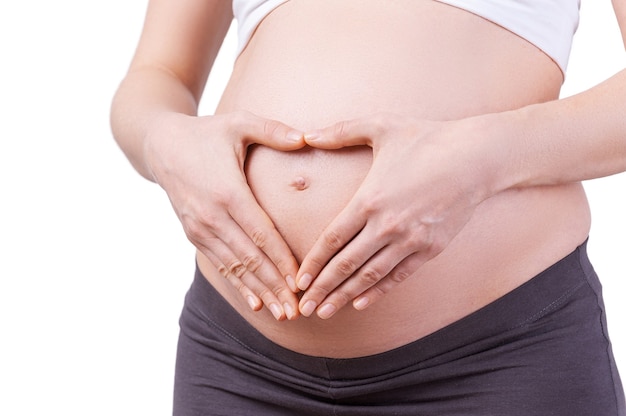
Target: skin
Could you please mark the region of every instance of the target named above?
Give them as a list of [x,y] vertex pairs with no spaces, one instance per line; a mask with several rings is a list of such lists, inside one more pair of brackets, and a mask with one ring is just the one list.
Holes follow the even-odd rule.
[[[366,180],[350,203],[325,231],[302,263],[297,282],[299,288],[307,291],[299,303],[304,315],[310,315],[316,309],[326,319],[351,300],[355,309],[364,309],[411,275],[413,271],[442,252],[468,221],[478,204],[508,189],[555,185],[607,176],[626,170],[626,121],[615,114],[612,125],[576,123],[568,125],[565,120],[586,120],[589,114],[611,114],[625,107],[621,102],[626,91],[626,73],[621,73],[588,93],[554,103],[537,105],[513,112],[478,117],[457,122],[434,124],[409,118],[381,115],[379,120],[372,119],[344,122],[305,137],[308,144],[331,149],[346,146],[363,144],[373,147],[375,155],[373,166]],[[458,131],[473,132],[485,141],[470,148],[451,153],[441,158],[448,160],[464,155],[454,168],[451,163],[440,174],[434,166],[429,171],[429,182],[438,177],[458,178],[472,170],[466,166],[483,166],[476,173],[483,178],[462,183],[448,195],[433,194],[425,208],[413,203],[403,206],[398,195],[408,192],[405,186],[393,188],[406,177],[409,161],[401,162],[411,153],[410,146],[435,134],[438,141],[459,135]],[[409,136],[412,140],[398,146],[396,130],[410,131]],[[418,183],[414,183],[414,194],[424,194]],[[392,216],[396,221],[382,225],[386,216]],[[351,258],[350,267],[346,268],[340,263]],[[381,184],[379,170],[384,171],[385,182]],[[376,196],[376,207],[367,204]],[[518,126],[520,130],[512,132],[510,126]],[[485,188],[473,188],[480,183]],[[399,242],[408,242],[408,248]]]
[[[360,355],[389,349],[425,335],[509,291],[568,252],[587,232],[583,223],[565,244],[550,248],[552,255],[535,261],[537,270],[498,269],[499,274],[521,276],[485,289],[468,298],[476,304],[441,309],[427,303],[430,290],[438,300],[462,271],[445,267],[484,233],[483,219],[501,211],[500,200],[523,201],[550,196],[564,206],[581,207],[578,182],[626,171],[626,127],[623,116],[626,105],[626,72],[620,72],[606,82],[579,95],[563,100],[555,100],[561,78],[555,66],[535,51],[527,53],[544,71],[539,83],[545,86],[545,96],[533,96],[506,109],[448,113],[420,110],[411,115],[400,108],[354,115],[349,109],[335,111],[336,119],[282,112],[270,102],[256,103],[236,98],[246,94],[246,65],[272,63],[254,56],[280,27],[269,18],[239,59],[217,115],[197,117],[198,103],[210,68],[232,18],[230,1],[187,0],[179,1],[151,0],[144,31],[131,66],[114,99],[111,117],[114,136],[138,171],[164,188],[191,242],[199,249],[199,267],[233,307],[266,336],[286,346],[307,353],[335,356]],[[354,193],[328,210],[326,217],[335,218],[327,223],[310,219],[321,232],[298,240],[279,231],[290,225],[264,196],[263,168],[271,160],[289,163],[270,149],[300,160],[312,155],[332,160],[342,151],[360,164],[349,182]],[[331,352],[299,344],[297,339],[308,332],[330,341],[361,321],[370,328],[386,328],[390,305],[398,309],[394,316],[398,326],[384,343],[361,348],[348,343]],[[404,329],[417,313],[406,305],[414,302],[402,292],[423,293],[424,310],[437,310],[440,318],[408,331]],[[315,187],[307,175],[295,174],[289,183],[297,191],[311,191]],[[623,2],[613,3],[623,32],[626,25]],[[277,326],[265,319],[268,310],[276,321],[291,320]],[[298,12],[289,4],[278,9],[280,13]],[[572,208],[572,218],[584,217],[585,211]],[[444,270],[446,274],[436,281],[428,277]],[[211,268],[226,278],[220,281],[211,274]],[[334,328],[321,323],[332,316]],[[286,341],[285,328],[296,335]],[[315,90],[301,96],[314,98]],[[451,295],[451,305],[461,301]],[[394,289],[403,281],[403,291]]]
[[[159,0],[150,2],[140,43],[127,75],[121,84],[112,104],[111,123],[114,136],[137,171],[146,178],[159,184],[166,191],[190,241],[219,267],[222,272],[239,290],[252,309],[259,310],[264,304],[274,312],[276,319],[285,319],[282,305],[291,305],[292,310],[297,309],[297,297],[284,285],[286,276],[295,276],[299,265],[267,216],[258,205],[245,182],[243,167],[247,149],[253,142],[284,150],[296,149],[303,146],[302,133],[274,120],[266,120],[245,112],[239,112],[213,117],[196,117],[198,105],[208,74],[232,19],[231,2],[187,0],[176,2]],[[178,138],[188,139],[187,145],[182,147]],[[171,26],[163,21],[178,23]]]

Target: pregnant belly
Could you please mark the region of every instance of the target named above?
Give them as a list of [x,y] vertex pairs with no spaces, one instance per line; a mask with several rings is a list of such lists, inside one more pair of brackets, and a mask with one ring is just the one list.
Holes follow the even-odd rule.
[[246,165],[246,173],[249,184],[259,203],[273,220],[278,230],[284,237],[298,261],[302,260],[322,231],[348,202],[364,178],[371,164],[371,148],[360,146],[331,151],[309,148],[287,153],[273,150],[266,147],[256,147],[249,153]]
[[[268,311],[252,312],[236,290],[225,281],[206,259],[199,257],[200,268],[215,287],[248,322],[265,336],[280,345],[303,354],[341,358],[363,356],[383,352],[409,343],[456,321],[511,291],[566,255],[586,238],[589,219],[585,196],[579,183],[565,186],[509,191],[488,200],[479,206],[473,218],[442,254],[425,265],[400,286],[364,311],[357,311],[348,305],[328,321],[313,317],[277,323]],[[267,212],[300,262],[323,230],[349,201],[370,168],[372,156],[369,148],[358,147],[336,151],[309,149],[286,153],[258,146],[250,153],[246,169],[250,186],[260,204]]]
[[[443,253],[425,265],[399,287],[363,312],[347,306],[329,320],[321,320],[315,316],[291,321],[276,322],[267,311],[251,312],[235,289],[231,287],[207,263],[199,262],[206,276],[242,316],[266,337],[285,347],[304,354],[343,358],[375,354],[407,344],[458,320],[509,292],[566,255],[586,238],[589,219],[585,196],[580,184],[508,191],[484,202],[464,229]],[[372,161],[372,151],[364,146],[331,151],[307,148],[293,152],[281,152],[257,146],[250,152],[245,169],[251,189],[292,250],[298,261],[302,260],[322,231],[348,202],[367,173]]]
[[[388,2],[357,0],[332,1],[304,0],[287,2],[267,17],[236,64],[217,112],[244,110],[281,121],[304,131],[325,127],[335,122],[385,111],[431,119],[452,119],[487,112],[501,111],[556,98],[562,78],[557,66],[539,50],[509,32],[469,13],[435,2],[407,0]],[[378,302],[361,312],[347,306],[326,322],[315,317],[277,323],[268,311],[252,312],[236,290],[199,253],[197,262],[209,281],[246,320],[268,338],[285,347],[306,354],[339,357],[355,357],[389,350],[417,339],[459,319],[512,290],[573,250],[587,235],[590,217],[581,184],[508,191],[482,202],[469,223],[446,250]],[[287,153],[258,146],[251,149],[245,166],[249,185],[298,260],[302,260],[322,231],[349,201],[372,165],[372,150],[364,146],[331,151],[307,148]]]

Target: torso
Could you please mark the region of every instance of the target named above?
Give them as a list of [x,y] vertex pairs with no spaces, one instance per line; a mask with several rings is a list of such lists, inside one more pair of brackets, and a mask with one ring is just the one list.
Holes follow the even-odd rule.
[[[460,9],[433,1],[300,0],[284,3],[264,20],[237,62],[217,112],[245,110],[307,130],[323,127],[335,122],[384,111],[437,120],[453,119],[482,113],[501,111],[557,98],[563,77],[557,65],[539,49],[497,25]],[[356,357],[390,350],[425,336],[469,314],[514,289],[571,252],[587,238],[591,217],[581,184],[506,191],[482,203],[466,227],[445,251],[380,301],[360,313],[348,306],[325,322],[315,317],[277,323],[268,311],[253,312],[206,258],[198,253],[198,263],[206,278],[247,321],[272,341],[303,354],[332,357]],[[246,173],[252,190],[300,261],[324,228],[349,200],[372,163],[370,148],[358,147],[334,151],[306,149],[288,154],[257,146],[248,156]],[[295,185],[301,177],[307,182],[303,190]]]

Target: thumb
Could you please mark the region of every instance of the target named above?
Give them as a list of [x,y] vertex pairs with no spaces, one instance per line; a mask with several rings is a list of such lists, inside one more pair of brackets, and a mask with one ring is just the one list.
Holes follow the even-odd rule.
[[371,138],[378,136],[382,133],[380,125],[377,121],[371,118],[361,118],[345,121],[341,121],[333,125],[323,129],[310,132],[304,135],[304,141],[310,146],[323,149],[337,149],[345,147],[360,145],[366,145],[372,147],[372,142]]
[[244,140],[246,146],[253,144],[260,144],[278,150],[285,151],[296,150],[305,146],[302,132],[276,120],[263,118],[250,113],[243,113],[238,123],[237,127],[240,134]]

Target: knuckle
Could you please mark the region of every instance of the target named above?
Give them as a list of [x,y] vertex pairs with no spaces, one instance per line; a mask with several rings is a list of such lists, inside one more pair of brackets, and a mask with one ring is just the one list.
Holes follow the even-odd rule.
[[290,261],[285,258],[281,257],[279,258],[271,259],[277,269],[281,271],[284,270],[288,269],[290,265]]
[[343,244],[341,237],[337,232],[331,230],[324,233],[323,240],[326,247],[331,251],[335,251],[341,248]]
[[243,276],[246,270],[246,268],[242,262],[236,259],[231,262],[227,267],[228,268],[228,272],[234,276],[239,279]]
[[250,114],[245,111],[239,110],[231,113],[228,119],[230,128],[236,130],[250,121]]
[[342,121],[335,124],[333,134],[335,137],[342,138],[347,132],[347,126],[345,121]]
[[[200,212],[199,217],[199,222],[208,225],[212,227],[219,223],[218,220],[218,216],[215,211],[210,209],[206,208]],[[222,193],[214,195],[218,201],[224,201],[227,199],[227,195]]]
[[279,133],[281,128],[281,124],[278,122],[274,120],[266,120],[264,121],[263,130],[264,134],[268,137],[272,137],[278,133]]
[[387,291],[385,288],[380,285],[379,285],[372,287],[367,293],[370,300],[376,300],[386,295]]
[[239,279],[231,279],[231,282],[236,289],[245,297],[248,293],[248,287]]
[[253,273],[255,273],[259,270],[263,263],[263,259],[262,256],[257,253],[253,253],[255,254],[250,254],[245,256],[243,260],[243,265],[245,269]]
[[187,219],[183,219],[182,222],[185,233],[190,241],[195,242],[201,240],[204,230],[200,222],[193,220]]
[[353,300],[354,296],[346,291],[340,290],[336,291],[333,295],[332,303],[339,307],[347,304]]
[[324,285],[320,285],[318,286],[312,287],[306,291],[306,293],[308,298],[313,299],[320,300],[325,298],[330,294],[331,290]]
[[274,295],[280,299],[281,298],[286,298],[290,296],[292,292],[283,284],[278,284],[274,286],[273,286],[271,290]]
[[[233,198],[233,190],[220,187],[214,187],[211,191],[210,197],[212,202],[218,206],[228,206]],[[214,219],[214,215],[210,211],[206,210],[203,213],[203,219],[207,222],[212,223]]]
[[269,288],[265,287],[259,291],[258,295],[263,301],[266,305],[268,305],[274,301],[274,297],[273,293]]
[[224,277],[228,277],[229,273],[229,271],[227,267],[223,264],[220,264],[217,268],[218,272]]
[[191,241],[202,241],[213,235],[213,233],[218,227],[219,222],[214,214],[210,211],[203,211],[197,215],[185,214],[181,216],[181,223],[186,234]]
[[239,279],[236,278],[228,272],[227,268],[224,268],[224,272],[225,272],[224,276],[235,289],[239,291],[242,295],[246,295],[248,290],[247,286]]
[[424,234],[418,230],[414,230],[408,234],[405,240],[405,246],[413,250],[419,249],[428,244],[424,239]]
[[260,228],[256,228],[251,231],[250,236],[251,239],[256,246],[260,248],[264,248],[266,246],[267,242],[267,233],[262,229]]
[[362,271],[359,277],[363,284],[369,287],[373,286],[377,283],[383,278],[383,274],[377,269],[373,267],[368,267]]
[[385,241],[394,240],[403,232],[404,228],[403,224],[400,223],[393,219],[389,220],[385,220],[382,225],[380,229],[378,230],[377,237],[381,240]]
[[376,213],[380,211],[383,204],[381,200],[382,196],[381,194],[376,194],[372,195],[368,195],[368,199],[364,199],[362,198],[357,201],[362,215],[368,217],[368,218],[372,216]]
[[373,298],[377,299],[382,297],[388,293],[389,291],[389,287],[385,285],[377,285],[372,288],[374,294]]
[[416,248],[420,251],[431,253],[432,252],[437,252],[438,247],[442,244],[437,241],[431,229],[427,227],[421,227],[420,230],[413,233],[412,238],[414,239],[413,243]]
[[405,269],[401,269],[395,271],[389,276],[390,280],[396,283],[400,283],[406,280],[410,275],[410,273]]
[[349,276],[353,274],[357,268],[357,265],[352,260],[348,258],[343,257],[337,260],[336,268],[340,275],[345,276]]
[[309,268],[317,270],[322,270],[326,264],[325,262],[316,257],[311,257],[309,260]]
[[445,249],[447,245],[447,241],[443,239],[432,239],[430,244],[429,247],[429,252],[434,256],[439,254]]

